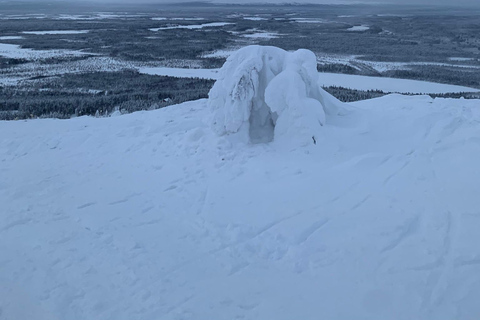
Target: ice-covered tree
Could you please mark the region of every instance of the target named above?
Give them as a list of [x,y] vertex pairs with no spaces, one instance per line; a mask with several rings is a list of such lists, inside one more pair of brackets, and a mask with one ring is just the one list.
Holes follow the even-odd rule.
[[288,52],[276,47],[254,46],[249,46],[241,49],[227,59],[219,74],[219,78],[210,92],[208,104],[212,111],[212,127],[219,135],[236,134],[242,141],[253,143],[288,140],[300,145],[315,143],[316,139],[321,133],[321,128],[325,123],[326,115],[334,113],[341,107],[341,102],[322,89],[318,82],[317,62],[314,53],[304,49],[293,52]]

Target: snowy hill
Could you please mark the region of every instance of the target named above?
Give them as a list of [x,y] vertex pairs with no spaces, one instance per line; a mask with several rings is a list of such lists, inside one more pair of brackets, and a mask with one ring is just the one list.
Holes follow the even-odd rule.
[[242,143],[230,136],[219,136],[210,128],[212,115],[206,99],[158,110],[108,118],[81,117],[69,120],[39,120],[0,122],[0,319],[72,320],[83,319],[135,320],[140,319],[370,319],[477,319],[480,315],[480,234],[480,167],[480,101],[392,95],[351,104],[343,114],[328,114],[315,144],[287,147],[278,143]]

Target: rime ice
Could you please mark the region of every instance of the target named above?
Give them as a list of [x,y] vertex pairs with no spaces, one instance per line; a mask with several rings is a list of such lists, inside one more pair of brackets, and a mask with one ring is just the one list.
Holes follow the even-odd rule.
[[241,49],[230,57],[220,71],[219,78],[210,92],[208,105],[212,111],[212,124],[214,131],[221,135],[228,134],[237,134],[243,142],[257,143],[287,140],[295,145],[304,145],[315,142],[315,137],[321,136],[321,129],[326,120],[326,113],[334,113],[342,104],[326,92],[320,87],[316,65],[316,58],[313,52],[304,49],[293,52],[288,52],[276,47],[249,46]]

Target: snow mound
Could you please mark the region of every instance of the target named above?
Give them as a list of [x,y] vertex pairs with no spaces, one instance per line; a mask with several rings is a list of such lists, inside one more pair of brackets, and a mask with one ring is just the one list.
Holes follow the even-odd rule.
[[214,131],[220,135],[236,134],[242,142],[259,143],[277,141],[292,143],[298,146],[314,144],[321,133],[321,128],[325,123],[325,114],[334,113],[341,107],[341,103],[321,88],[319,84],[316,57],[313,52],[303,49],[293,52],[288,52],[276,47],[262,46],[249,46],[241,49],[229,57],[219,73],[218,80],[210,91],[208,104],[212,112],[212,124]]

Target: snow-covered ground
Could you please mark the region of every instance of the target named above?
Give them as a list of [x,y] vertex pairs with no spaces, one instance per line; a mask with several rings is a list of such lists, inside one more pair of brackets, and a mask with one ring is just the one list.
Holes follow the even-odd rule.
[[217,50],[207,54],[205,54],[201,57],[206,58],[227,58],[231,55],[237,50],[233,48],[229,49],[223,50]]
[[154,28],[150,28],[149,30],[154,32],[162,30],[181,29],[186,29],[193,30],[205,28],[214,27],[222,27],[224,26],[231,25],[234,23],[222,22],[215,22],[211,23],[208,23],[196,25],[177,25],[165,27]]
[[479,89],[461,86],[414,80],[380,77],[375,77],[343,74],[325,73],[320,73],[320,80],[323,86],[340,86],[353,89],[362,90],[380,90],[386,92],[425,94],[471,92],[479,92]]
[[261,21],[268,20],[267,18],[256,16],[244,16],[243,18],[244,20],[257,21]]
[[291,21],[299,23],[327,23],[330,21],[324,20],[326,19],[316,18],[290,18]]
[[59,34],[59,35],[78,34],[84,34],[89,32],[89,30],[48,30],[44,31],[25,31],[21,32],[24,34],[41,35],[54,35]]
[[378,72],[385,72],[391,70],[408,70],[413,68],[411,67],[422,67],[426,66],[443,67],[465,69],[480,69],[479,65],[466,64],[465,62],[474,61],[477,59],[467,58],[450,58],[445,62],[424,61],[420,62],[397,62],[371,61],[362,59],[362,56],[354,55],[328,54],[330,53],[317,52],[318,63],[327,64],[335,63],[348,65],[359,70],[362,68],[368,68]]
[[359,26],[354,26],[347,29],[347,31],[360,32],[366,31],[370,29],[370,27],[366,25],[357,25]]
[[[374,77],[344,74],[324,73],[320,73],[320,81],[323,86],[340,86],[353,89],[362,90],[381,90],[385,92],[407,93],[420,94],[454,93],[463,92],[476,92],[480,91],[479,89],[453,85],[414,80],[378,77]],[[219,69],[192,69],[176,68],[154,67],[139,68],[139,72],[154,75],[194,78],[213,79],[217,78]]]
[[205,20],[205,18],[197,17],[174,17],[170,18],[162,17],[152,17],[151,20],[162,21],[166,20],[179,21],[200,21]]
[[242,37],[259,40],[265,40],[277,38],[282,35],[276,32],[270,32],[259,30],[251,30],[254,32],[252,33],[243,34]]
[[0,36],[0,40],[20,40],[25,38],[21,36]]
[[[196,77],[195,71],[188,71],[188,69],[172,68],[159,67],[159,63],[147,62],[135,62],[99,56],[94,56],[77,61],[68,61],[49,64],[44,64],[37,62],[31,62],[22,64],[12,67],[2,69],[2,74],[0,77],[0,85],[17,85],[22,81],[27,80],[33,77],[44,77],[59,76],[65,74],[100,72],[117,72],[125,70],[139,70],[143,73],[150,74],[162,74],[161,70],[165,69],[164,75],[171,75],[174,69],[179,76],[186,77]],[[162,61],[161,66],[166,64],[187,68],[195,68],[200,66],[199,62],[194,60],[190,61],[186,60],[169,60],[167,61]],[[212,72],[205,72],[204,78],[210,79],[213,76],[206,76]]]
[[205,100],[112,118],[81,117],[69,120],[39,120],[0,122],[0,319],[72,320],[83,319],[135,320],[140,319],[330,319],[400,319],[477,319],[480,314],[480,250],[479,244],[480,212],[480,169],[480,106],[478,100],[451,100],[393,95],[354,104],[347,114],[328,118],[316,145],[287,151],[274,144],[240,145],[215,135],[208,125],[209,112]]
[[43,19],[47,18],[47,15],[45,14],[34,14],[16,15],[6,15],[0,14],[0,20],[17,20],[36,19]]
[[136,18],[150,15],[148,14],[133,14],[129,13],[97,12],[99,13],[79,14],[29,14],[21,15],[3,14],[5,15],[0,14],[0,20],[14,20],[39,19],[45,19],[49,18],[59,20],[87,20],[85,21],[92,20],[117,19],[132,18]]
[[472,61],[479,60],[474,58],[458,57],[450,57],[449,60],[452,61],[458,61],[463,62]]
[[1,69],[3,73],[0,79],[0,85],[17,85],[20,81],[40,76],[43,77],[57,76],[65,74],[78,73],[101,72],[111,72],[120,71],[128,69],[137,69],[145,66],[145,64],[125,61],[114,59],[107,57],[92,57],[78,61],[70,61],[51,64],[43,64],[36,62],[31,62],[23,64],[10,68]]
[[54,57],[75,57],[85,55],[91,55],[91,53],[81,51],[67,50],[36,50],[25,48],[23,48],[19,45],[0,43],[0,56],[8,58],[18,58],[22,59],[33,60],[46,59]]
[[[432,66],[437,67],[443,67],[465,69],[471,69],[480,70],[480,66],[478,65],[467,64],[464,62],[475,61],[477,59],[461,58],[449,58],[447,62],[395,62],[371,61],[362,59],[362,56],[355,55],[333,54],[321,52],[316,52],[319,64],[330,64],[335,63],[348,65],[356,69],[361,70],[361,68],[369,69],[378,72],[384,72],[392,70],[407,70],[412,69],[412,67]],[[227,57],[236,51],[239,47],[233,47],[227,49],[219,50],[203,56],[206,57]],[[265,32],[270,34],[270,38],[283,36],[281,34],[263,31],[261,33]],[[246,37],[245,33],[234,33],[245,38]],[[246,30],[249,32],[252,30]]]
[[147,16],[147,14],[137,14],[121,13],[102,12],[98,13],[86,14],[79,15],[65,14],[61,14],[54,16],[55,19],[60,20],[96,20],[113,19],[136,18],[140,17]]
[[[391,70],[408,70],[415,66],[432,66],[453,68],[466,69],[473,69],[480,70],[480,65],[472,65],[457,63],[428,62],[388,62],[374,61],[362,60],[354,59],[353,61],[349,61],[348,64],[354,63],[364,65],[370,67],[379,72],[383,72]],[[466,62],[464,61],[458,61],[461,62]]]
[[183,78],[191,78],[212,79],[216,79],[218,74],[219,69],[199,69],[179,68],[157,67],[142,67],[138,69],[139,73],[154,75],[165,76],[169,76]]

